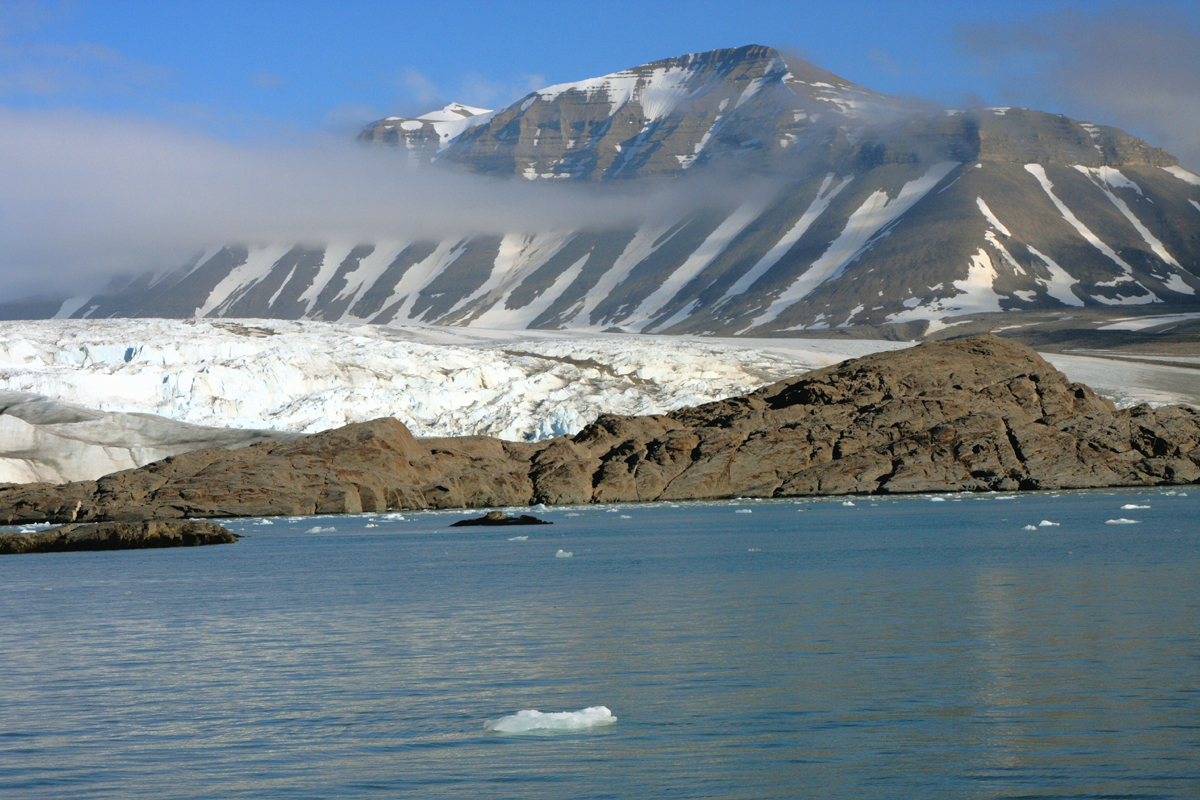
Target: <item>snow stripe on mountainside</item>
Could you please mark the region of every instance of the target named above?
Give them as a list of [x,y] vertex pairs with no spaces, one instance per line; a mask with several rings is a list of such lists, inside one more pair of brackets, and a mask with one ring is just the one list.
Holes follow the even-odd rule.
[[1131,188],[1142,194],[1140,188],[1123,177],[1118,170],[1107,167],[1093,169],[1077,165],[1075,168],[1082,173],[1091,177],[1096,185],[1135,228],[1154,253],[1165,262],[1178,268],[1180,264],[1166,250],[1162,242],[1155,237],[1136,216],[1123,200],[1117,196],[1109,187]]
[[842,233],[829,247],[826,252],[786,288],[770,305],[765,312],[751,322],[747,330],[773,322],[783,311],[803,298],[819,285],[840,275],[842,270],[860,254],[874,236],[905,213],[958,166],[960,162],[943,162],[933,166],[920,178],[906,183],[894,199],[881,190],[874,192],[850,217]]
[[761,277],[779,262],[786,254],[807,231],[812,224],[827,208],[832,200],[853,180],[853,176],[847,176],[832,186],[835,176],[831,173],[826,175],[813,201],[796,222],[757,263],[731,286],[722,297],[719,303],[744,293]]
[[625,322],[633,329],[644,330],[649,321],[713,260],[728,247],[731,241],[762,214],[774,197],[776,187],[766,186],[761,189],[726,218],[688,258],[685,262],[672,272],[658,288],[644,299]]

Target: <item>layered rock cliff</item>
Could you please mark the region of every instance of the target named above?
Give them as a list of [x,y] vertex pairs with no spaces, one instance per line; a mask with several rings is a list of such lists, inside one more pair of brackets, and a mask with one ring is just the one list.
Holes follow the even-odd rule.
[[907,350],[871,355],[768,386],[750,394],[663,415],[636,417],[602,416],[578,434],[533,444],[508,442],[487,437],[418,440],[396,419],[350,425],[293,442],[260,444],[234,451],[217,448],[192,452],[93,481],[0,487],[0,519],[9,522],[60,522],[302,514],[466,507],[844,494],[1049,489],[1178,484],[1200,481],[1200,412],[1182,407],[1117,409],[1082,384],[1072,384],[1031,349],[991,335],[924,344]]

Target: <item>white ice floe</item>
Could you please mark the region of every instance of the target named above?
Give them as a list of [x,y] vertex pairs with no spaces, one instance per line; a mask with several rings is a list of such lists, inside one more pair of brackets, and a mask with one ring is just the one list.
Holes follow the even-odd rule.
[[855,505],[855,503],[851,501],[843,501],[842,504],[844,506],[851,507]]
[[1051,521],[1044,519],[1038,523],[1038,527],[1046,527],[1059,526],[1061,523]]
[[509,537],[507,541],[527,541],[529,537],[526,535],[521,535],[519,536]]
[[1037,526],[1030,524],[1023,527],[1023,530],[1031,531],[1035,531],[1038,530],[1038,526]]
[[573,558],[573,552],[562,549],[559,549],[554,556],[557,558]]
[[931,497],[927,499],[931,502],[945,502],[945,498],[941,497]]
[[1116,519],[1110,519],[1106,520],[1106,524],[1137,524],[1141,521],[1125,518],[1118,518]]
[[736,509],[734,513],[743,514],[749,514],[753,513],[752,509],[744,508]]
[[535,710],[522,710],[517,713],[486,722],[484,726],[484,730],[501,733],[520,733],[566,731],[576,731],[611,725],[617,723],[617,717],[605,706],[593,706],[576,711],[564,712],[542,712]]
[[332,526],[327,527],[315,526],[306,531],[306,533],[314,534],[325,533],[330,533],[337,532],[337,528]]
[[1121,507],[1122,510],[1136,510],[1149,509],[1150,505],[1126,504]]

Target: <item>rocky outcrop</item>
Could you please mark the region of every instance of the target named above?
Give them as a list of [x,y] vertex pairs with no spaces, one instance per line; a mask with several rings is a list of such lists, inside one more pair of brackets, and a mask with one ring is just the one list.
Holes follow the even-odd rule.
[[202,521],[182,521],[108,522],[85,524],[72,524],[33,533],[0,533],[0,554],[46,553],[53,552],[113,550],[177,547],[233,543],[239,537],[218,524]]
[[548,521],[529,515],[510,516],[500,511],[491,511],[481,517],[465,519],[453,523],[450,527],[488,526],[537,525],[548,524],[553,524]]
[[483,437],[417,440],[394,418],[356,424],[287,443],[265,443],[234,451],[217,448],[193,452],[89,482],[0,487],[0,521],[55,522],[358,512],[408,509],[842,494],[1050,489],[1179,484],[1200,481],[1200,413],[1183,407],[1117,409],[1085,386],[1072,383],[1028,347],[990,335],[924,344],[910,349],[871,355],[763,388],[751,394],[662,415],[638,417],[602,416],[576,435],[528,445]]

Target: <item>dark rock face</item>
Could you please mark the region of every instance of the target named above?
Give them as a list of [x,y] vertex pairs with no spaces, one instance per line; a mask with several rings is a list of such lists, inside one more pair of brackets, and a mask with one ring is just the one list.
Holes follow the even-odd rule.
[[0,554],[10,554],[137,549],[194,546],[233,543],[239,537],[214,522],[190,521],[105,522],[85,524],[71,524],[31,534],[17,533],[0,533]]
[[58,522],[329,513],[434,508],[844,494],[1049,489],[1180,484],[1200,481],[1200,413],[1184,407],[1116,409],[1085,386],[1071,383],[1028,347],[987,334],[868,356],[763,388],[751,394],[656,417],[603,416],[576,435],[528,445],[481,437],[417,440],[394,418],[351,425],[294,442],[258,444],[235,452],[217,448],[190,453],[90,482],[0,486],[0,520],[10,522]]
[[450,527],[483,526],[539,525],[552,523],[530,515],[509,516],[499,511],[492,511],[481,517],[462,520],[453,523]]

